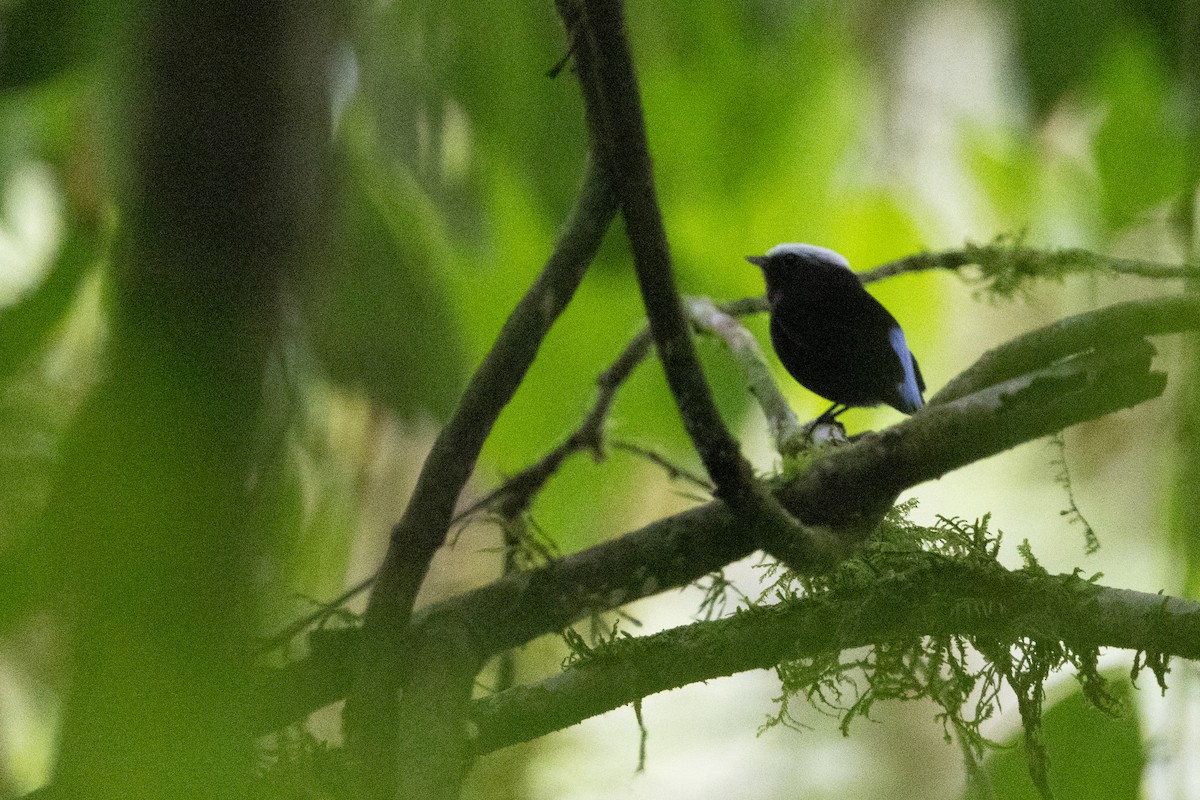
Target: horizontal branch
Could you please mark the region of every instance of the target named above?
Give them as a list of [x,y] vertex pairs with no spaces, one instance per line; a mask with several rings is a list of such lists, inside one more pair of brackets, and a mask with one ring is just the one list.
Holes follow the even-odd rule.
[[[649,328],[642,328],[614,363],[599,375],[597,397],[591,410],[577,429],[539,460],[457,515],[451,524],[458,524],[481,510],[492,509],[502,516],[511,516],[526,508],[568,457],[583,450],[598,454],[603,450],[603,427],[620,386],[651,351]],[[909,273],[934,269],[954,270],[973,263],[1001,258],[1001,251],[1009,254],[1013,248],[1001,245],[979,246],[969,245],[965,248],[918,254],[883,264],[858,275],[865,284]],[[980,363],[949,383],[931,402],[943,402],[968,393],[968,385],[978,388],[1021,373],[1022,349],[1031,343],[1016,339],[987,355]],[[1134,333],[1153,335],[1187,327],[1180,322],[1195,314],[1195,300],[1185,297],[1171,297],[1150,303],[1162,303],[1160,310],[1144,314],[1142,304],[1136,304],[1132,312]],[[1083,250],[1053,251],[1060,260],[1092,264],[1111,263],[1113,272],[1163,278],[1184,276],[1188,267],[1108,258]],[[765,296],[755,296],[717,304],[718,312],[736,317],[769,311]],[[273,649],[304,629],[329,614],[322,610],[300,619],[268,640],[262,649]],[[1102,323],[1084,323],[1092,328],[1089,335],[1122,330],[1119,312]],[[334,609],[371,584],[373,577],[352,588],[327,605]],[[1058,349],[1074,352],[1080,347],[1078,338],[1072,345],[1063,340]],[[698,324],[693,312],[693,324]],[[1044,351],[1038,358],[1046,358]]]
[[1004,238],[987,245],[966,244],[961,248],[915,254],[883,264],[859,275],[865,284],[903,274],[934,270],[958,271],[967,266],[976,265],[980,267],[982,280],[1000,294],[1007,295],[1016,290],[1024,280],[1039,278],[1061,279],[1068,274],[1081,273],[1137,276],[1156,279],[1183,279],[1195,270],[1187,265],[1174,265],[1142,260],[1113,257],[1078,248],[1051,249],[1024,247]]
[[511,689],[474,702],[471,716],[477,729],[475,754],[481,754],[556,731],[658,692],[737,673],[857,647],[930,635],[966,635],[1013,642],[1017,637],[1050,638],[1070,644],[1124,648],[1200,660],[1200,604],[1191,601],[1091,584],[1074,575],[1050,576],[954,563],[879,582],[869,590],[842,597],[804,597],[775,606],[754,608],[717,621],[695,623],[650,636],[614,640],[586,660],[539,684]]
[[[417,612],[412,623],[414,628],[439,627],[444,618],[457,618],[469,626],[478,652],[496,655],[545,634],[557,632],[596,610],[613,609],[672,588],[682,587],[753,552],[753,547],[739,532],[734,515],[721,502],[712,502],[658,521],[620,537],[557,560],[540,569],[511,574]],[[319,630],[310,635],[311,655],[280,670],[266,673],[252,695],[259,699],[259,709],[251,723],[257,733],[275,730],[345,696],[352,673],[350,655],[355,652],[361,634],[358,628]]]
[[[803,523],[840,529],[846,548],[867,532],[900,491],[1048,433],[1137,404],[1162,392],[1166,376],[1150,371],[1151,347],[1137,338],[1118,347],[1087,353],[955,401],[929,407],[899,425],[821,454],[808,471],[776,492],[782,504]],[[514,574],[426,609],[414,618],[413,627],[425,627],[445,614],[466,624],[480,654],[495,654],[560,629],[596,610],[610,609],[659,592],[686,585],[751,553],[754,546],[745,535],[745,525],[718,501],[658,521],[617,539],[561,559],[533,572]],[[345,694],[344,651],[354,647],[359,634],[354,630],[343,633],[324,632],[310,659],[266,678],[259,691],[263,702],[255,727],[266,731],[295,720]],[[331,682],[320,686],[296,686],[296,677],[306,675]],[[1173,320],[1177,331],[1196,327],[1198,322],[1186,314]]]
[[934,405],[888,429],[862,436],[853,446],[835,448],[814,463],[810,470],[779,491],[781,501],[803,524],[830,525],[852,539],[864,538],[903,490],[940,477],[953,470],[1078,423],[1133,406],[1162,394],[1167,376],[1150,370],[1154,348],[1140,338],[1111,351],[1086,353],[990,387],[950,403]]

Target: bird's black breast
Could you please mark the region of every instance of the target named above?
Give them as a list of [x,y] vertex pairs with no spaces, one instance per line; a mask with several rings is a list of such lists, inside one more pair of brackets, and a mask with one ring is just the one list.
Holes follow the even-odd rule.
[[892,315],[864,289],[856,276],[844,269],[841,275],[827,274],[820,280],[805,279],[803,274],[774,286],[770,326],[772,343],[784,367],[803,386],[833,402],[854,406],[868,406],[886,403],[902,410],[912,410],[898,388],[905,378],[904,364],[895,347],[891,331],[899,326]]

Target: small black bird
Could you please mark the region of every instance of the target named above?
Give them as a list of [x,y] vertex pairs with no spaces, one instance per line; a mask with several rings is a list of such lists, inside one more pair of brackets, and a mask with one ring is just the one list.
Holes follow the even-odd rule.
[[845,258],[831,249],[807,244],[786,243],[773,248],[764,256],[747,256],[747,260],[763,269],[770,308],[770,330],[773,347],[787,371],[804,387],[834,403],[816,422],[831,422],[849,408],[886,404],[909,415],[923,407],[924,380],[897,321],[875,298],[868,294]]

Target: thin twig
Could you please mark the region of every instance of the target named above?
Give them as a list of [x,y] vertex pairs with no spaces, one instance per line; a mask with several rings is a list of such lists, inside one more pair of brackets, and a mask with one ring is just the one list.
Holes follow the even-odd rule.
[[655,450],[623,440],[613,440],[608,443],[615,449],[619,449],[642,458],[662,468],[671,480],[680,479],[685,480],[710,495],[715,489],[711,482],[700,476],[673,462],[665,456]]
[[773,378],[754,336],[729,313],[718,307],[708,298],[688,298],[687,305],[691,319],[698,328],[722,339],[745,376],[749,391],[758,401],[767,420],[778,452],[785,454],[795,453],[804,446],[805,432],[796,415],[784,398]]
[[1001,293],[1010,293],[1022,278],[1047,277],[1060,279],[1068,274],[1081,273],[1137,276],[1154,279],[1181,279],[1195,273],[1195,268],[1188,265],[1174,265],[1142,260],[1112,257],[1079,248],[1050,249],[1026,247],[1014,242],[1010,237],[1002,237],[987,245],[966,244],[961,248],[913,254],[881,265],[859,275],[865,284],[904,274],[935,270],[958,271],[967,266],[979,265],[983,282],[996,281]]
[[651,342],[648,330],[644,329],[635,336],[618,357],[597,379],[597,395],[590,410],[577,428],[562,442],[536,462],[505,481],[502,485],[470,505],[455,517],[456,525],[485,510],[494,509],[503,516],[511,516],[528,508],[533,499],[569,456],[582,451],[591,452],[596,459],[602,458],[604,446],[604,428],[615,399],[616,393],[649,352]]

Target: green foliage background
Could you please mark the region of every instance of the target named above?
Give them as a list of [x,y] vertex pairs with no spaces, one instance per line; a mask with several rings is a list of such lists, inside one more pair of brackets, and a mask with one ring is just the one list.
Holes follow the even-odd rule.
[[[905,254],[1018,233],[1031,245],[1080,246],[1176,263],[1191,252],[1200,76],[1193,50],[1200,9],[1195,0],[1021,0],[985,2],[631,1],[628,7],[661,201],[683,290],[724,299],[759,293],[760,277],[741,260],[782,240],[834,246],[862,269]],[[587,144],[577,86],[569,73],[545,76],[568,48],[552,3],[417,2],[340,3],[331,84],[335,106],[332,224],[308,263],[296,266],[294,317],[270,387],[278,400],[264,459],[261,523],[272,530],[276,549],[262,555],[264,633],[310,607],[296,595],[327,599],[369,571],[434,430],[549,252],[582,173]],[[0,382],[0,554],[21,570],[0,588],[9,643],[0,654],[10,687],[0,768],[0,797],[26,791],[45,779],[67,659],[56,638],[55,603],[29,599],[52,566],[31,556],[63,430],[102,366],[106,274],[113,266],[124,165],[121,101],[127,52],[117,23],[137,6],[112,0],[10,0],[0,5]],[[482,493],[541,454],[577,425],[592,396],[594,379],[639,328],[642,314],[619,224],[485,449],[474,492]],[[999,313],[971,305],[970,294],[945,275],[892,280],[874,291],[902,319],[934,389],[989,345],[1032,323],[1097,299],[1147,291],[1144,284],[1037,284]],[[1151,442],[1131,441],[1098,422],[1077,446],[1081,487],[1099,460],[1182,441],[1158,474],[1130,474],[1129,492],[1173,522],[1136,534],[1180,563],[1184,575],[1161,575],[1155,587],[1196,595],[1197,536],[1188,475],[1200,474],[1185,397],[1158,404]],[[601,465],[572,461],[534,508],[533,520],[563,551],[574,551],[688,502],[654,468],[617,452]],[[694,463],[657,364],[647,363],[621,393],[612,432]],[[1115,735],[1080,747],[1092,757],[1058,763],[1065,789],[1087,770],[1090,797],[1132,797],[1141,762],[1135,715]],[[477,525],[435,575],[435,591],[485,580],[498,570],[496,531]],[[715,346],[701,345],[721,407],[761,452],[765,435],[733,368]],[[1092,734],[1094,713],[1072,696],[1051,711],[1049,735],[1066,743]],[[996,797],[1019,797],[1027,788],[1004,754],[996,757]],[[508,767],[507,787],[521,787],[539,752],[526,747]],[[1191,362],[1176,349],[1171,365],[1176,386],[1197,386]],[[784,379],[799,414],[815,413],[821,403]],[[851,427],[876,427],[891,417],[854,411]],[[962,72],[978,47],[980,72]]]

